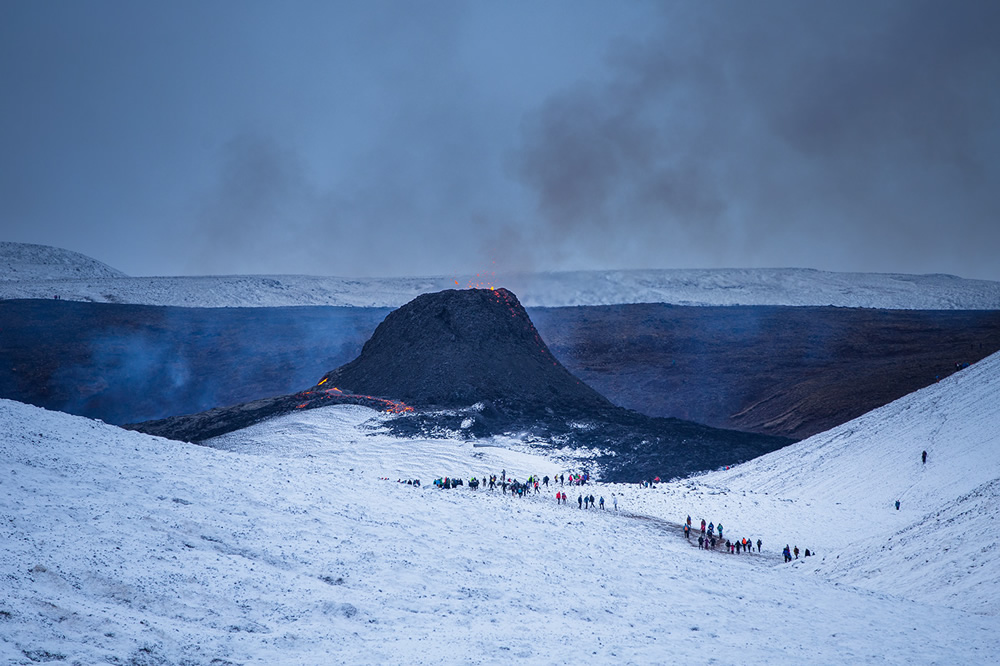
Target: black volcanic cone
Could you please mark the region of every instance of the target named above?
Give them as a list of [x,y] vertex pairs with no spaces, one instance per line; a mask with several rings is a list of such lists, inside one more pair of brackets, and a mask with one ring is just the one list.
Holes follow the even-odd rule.
[[602,467],[604,480],[617,481],[674,477],[747,460],[790,444],[788,439],[712,428],[672,418],[652,418],[614,405],[568,372],[551,354],[515,296],[506,290],[451,290],[420,296],[387,316],[377,328],[357,359],[328,373],[317,385],[305,392],[124,427],[170,438],[200,441],[298,410],[337,404],[362,404],[398,415],[382,422],[387,431],[400,437],[455,436],[477,439],[509,434],[546,449],[569,447],[581,452],[574,455],[572,465]]
[[464,407],[483,402],[505,413],[525,415],[539,411],[564,415],[591,414],[614,408],[612,403],[571,374],[552,355],[514,294],[503,288],[493,290],[449,290],[420,296],[389,314],[377,328],[357,359],[325,375],[324,387],[336,387],[346,393],[388,396],[415,407]]

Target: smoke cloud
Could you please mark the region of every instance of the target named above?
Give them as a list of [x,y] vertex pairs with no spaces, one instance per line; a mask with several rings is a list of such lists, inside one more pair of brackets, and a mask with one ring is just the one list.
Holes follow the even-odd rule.
[[1000,243],[997,149],[1000,90],[997,85],[1000,43],[995,37],[1000,5],[987,2],[905,2],[877,3],[726,2],[670,5],[647,38],[621,41],[609,54],[612,75],[602,81],[589,81],[558,94],[527,116],[514,160],[518,178],[534,193],[546,238],[576,245],[593,260],[658,266],[793,265],[852,270],[911,270],[918,265],[963,267],[966,274],[997,277],[987,258]]

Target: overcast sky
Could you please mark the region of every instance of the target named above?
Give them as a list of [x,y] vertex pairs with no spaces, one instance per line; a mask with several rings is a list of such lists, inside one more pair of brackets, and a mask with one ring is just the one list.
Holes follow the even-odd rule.
[[133,275],[288,273],[353,276],[444,275],[485,271],[645,268],[806,267],[830,270],[953,274],[1000,281],[1000,1],[865,1],[511,2],[136,2],[0,0],[0,240],[49,244],[85,253]]

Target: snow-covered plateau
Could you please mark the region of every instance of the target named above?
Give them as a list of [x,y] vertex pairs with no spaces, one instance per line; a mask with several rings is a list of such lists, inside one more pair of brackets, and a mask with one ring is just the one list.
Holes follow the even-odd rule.
[[0,299],[58,298],[80,301],[196,307],[262,307],[308,305],[398,307],[421,294],[452,288],[503,286],[514,292],[526,308],[637,303],[665,303],[681,305],[764,305],[857,307],[891,309],[950,309],[989,310],[1000,309],[1000,282],[965,279],[948,275],[922,275],[828,272],[809,269],[702,269],[599,271],[516,274],[485,273],[476,275],[392,278],[352,278],[294,275],[259,275],[183,277],[128,277],[96,260],[57,248],[17,243],[0,243]]
[[[828,432],[737,467],[653,488],[598,483],[565,489],[571,501],[557,505],[553,487],[519,499],[497,490],[437,489],[432,479],[500,474],[516,479],[579,471],[580,461],[557,460],[510,442],[396,440],[378,432],[381,414],[361,407],[341,406],[296,413],[197,446],[125,431],[103,423],[0,400],[0,529],[5,556],[0,563],[0,663],[54,662],[83,664],[670,663],[992,663],[1000,651],[1000,529],[995,512],[1000,493],[1000,355],[994,355],[957,374]],[[751,555],[704,551],[685,539],[678,527],[686,516],[725,524],[725,535],[763,540],[763,552]],[[779,554],[785,543],[817,553],[785,565]],[[579,509],[581,491],[605,498],[607,509]],[[397,482],[420,478],[420,487]]]

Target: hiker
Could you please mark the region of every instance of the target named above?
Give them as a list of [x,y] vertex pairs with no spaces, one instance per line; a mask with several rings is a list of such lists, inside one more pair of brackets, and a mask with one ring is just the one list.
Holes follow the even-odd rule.
[[582,494],[578,496],[578,508],[582,509],[583,507],[583,498]]
[[723,526],[721,523],[717,526],[719,538],[723,538]]
[[710,535],[714,535],[714,523],[709,523],[708,528],[708,534]]
[[797,546],[796,545],[793,549],[794,555],[795,555],[795,559],[798,559],[799,553],[800,552]]
[[895,502],[895,507],[897,511],[900,509],[900,502],[901,501],[897,500]]
[[691,519],[690,515],[688,515],[686,520],[686,524],[689,528],[691,525]]
[[759,538],[756,543],[757,543],[757,546],[758,554],[761,550],[762,542],[760,538]]
[[790,550],[788,544],[787,546],[787,543],[782,552],[784,559],[785,563],[786,563],[790,562],[792,558],[791,555]]
[[699,546],[700,549],[704,547],[704,542],[705,540],[703,536],[699,536],[698,540]]
[[927,456],[927,452],[925,449],[922,453],[922,463],[925,464],[926,464]]
[[701,533],[704,534],[706,530],[706,522],[703,518],[701,521]]
[[685,538],[689,540],[690,538],[690,528],[687,524],[684,527],[684,532]]
[[593,494],[592,493],[589,497],[590,509],[594,508],[595,504],[595,498]]
[[601,496],[599,500],[599,505],[602,510],[606,509],[605,508],[605,500],[603,496]]
[[612,493],[614,509],[617,513],[618,509],[618,501],[617,496],[613,495]]
[[543,477],[543,483],[547,488],[549,483],[549,478],[547,475]]

